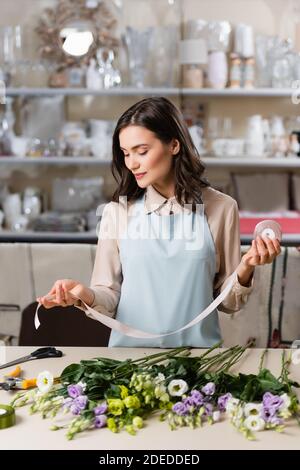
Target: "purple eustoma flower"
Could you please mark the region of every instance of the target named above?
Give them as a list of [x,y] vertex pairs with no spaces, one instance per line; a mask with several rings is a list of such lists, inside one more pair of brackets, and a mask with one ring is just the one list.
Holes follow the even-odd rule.
[[229,392],[223,395],[218,398],[218,407],[221,412],[225,412],[226,411],[226,407],[228,400],[230,400],[232,398],[232,394]]
[[184,416],[188,414],[188,407],[182,402],[178,402],[174,404],[172,408],[173,412],[174,412],[180,416]]
[[277,410],[281,407],[283,403],[283,399],[278,395],[273,395],[273,394],[269,392],[265,392],[263,396],[263,404],[264,408],[274,408]]
[[70,407],[70,410],[73,415],[79,415],[81,413],[81,409],[75,404],[74,405],[74,400]]
[[184,400],[184,404],[189,406],[193,406],[197,407],[203,404],[203,395],[197,390],[192,390],[189,396]]
[[272,406],[268,407],[267,406],[263,406],[260,415],[266,422],[272,422],[272,419],[276,417],[276,413],[277,411],[276,407]]
[[96,428],[101,428],[105,426],[106,426],[107,418],[107,416],[103,414],[96,416],[94,422]]
[[63,407],[66,408],[70,408],[71,404],[73,403],[73,399],[70,397],[68,397],[64,399],[63,403]]
[[201,391],[206,395],[213,396],[215,392],[215,384],[213,382],[209,382],[203,387],[202,387]]
[[79,408],[81,410],[85,409],[88,401],[88,397],[85,395],[81,395],[74,399],[73,404]]
[[105,414],[107,411],[108,407],[106,402],[104,402],[98,406],[94,408],[94,414],[97,416]]
[[73,384],[71,386],[70,384],[67,388],[69,396],[70,397],[74,399],[78,397],[83,394],[83,389],[81,385],[77,385]]
[[204,416],[212,416],[213,412],[213,405],[210,403],[206,403],[203,405],[205,410],[204,412]]
[[270,423],[271,423],[275,425],[282,425],[284,421],[282,420],[284,419],[277,417],[279,416],[273,416],[272,418],[271,416]]

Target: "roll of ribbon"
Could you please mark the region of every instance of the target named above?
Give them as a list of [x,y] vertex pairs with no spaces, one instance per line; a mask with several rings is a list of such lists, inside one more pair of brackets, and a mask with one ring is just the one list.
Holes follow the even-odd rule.
[[14,408],[8,405],[0,405],[0,429],[4,429],[13,426],[15,423],[15,412]]
[[282,238],[282,235],[281,228],[280,224],[273,220],[264,220],[256,225],[254,233],[254,237],[260,236],[264,237],[265,236],[271,238],[269,239],[273,239],[277,238],[280,242]]

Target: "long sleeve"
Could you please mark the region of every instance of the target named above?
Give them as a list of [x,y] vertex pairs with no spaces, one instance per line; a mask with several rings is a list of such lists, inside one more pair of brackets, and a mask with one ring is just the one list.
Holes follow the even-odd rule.
[[[122,272],[119,254],[119,250],[116,233],[116,223],[114,207],[114,203],[110,203],[105,206],[100,225],[95,261],[90,284],[90,287],[94,293],[94,301],[91,307],[100,312],[111,317],[115,316],[117,306],[119,302],[122,282]],[[87,312],[83,305],[78,305],[81,309],[85,311],[87,315],[93,318],[91,313]]]
[[[226,286],[230,275],[232,274],[239,264],[241,259],[240,244],[239,214],[237,204],[235,200],[231,199],[231,204],[226,212],[223,225],[219,239],[221,240],[217,250],[218,254],[219,268],[215,278],[214,289],[215,298]],[[218,309],[226,313],[232,313],[240,310],[247,301],[249,295],[253,289],[253,275],[249,287],[243,286],[239,283],[237,275],[233,286],[229,293],[220,305]]]

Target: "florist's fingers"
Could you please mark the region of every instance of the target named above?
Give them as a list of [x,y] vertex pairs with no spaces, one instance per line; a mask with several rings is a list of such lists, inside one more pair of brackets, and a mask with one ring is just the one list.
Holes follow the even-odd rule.
[[55,297],[55,301],[58,303],[60,303],[61,300],[60,295],[59,283],[57,280],[56,284]]
[[260,236],[258,236],[256,237],[257,247],[258,253],[260,257],[260,264],[262,265],[268,262],[269,257],[268,252],[268,250],[263,240]]
[[74,298],[66,288],[66,287],[63,286],[64,295],[65,303],[68,305],[73,305],[75,301],[75,299]]
[[64,303],[64,295],[62,287],[61,281],[57,281],[56,288],[56,299],[55,299],[58,305],[63,305]]
[[281,247],[280,242],[276,237],[274,240],[273,238],[273,243],[275,250],[278,256],[281,252]]
[[52,301],[54,300],[50,300],[46,297],[48,296],[45,296],[40,298],[40,304],[44,306],[43,307],[47,309],[52,308],[52,307],[57,306],[56,302]]
[[250,250],[249,250],[251,254],[252,261],[252,265],[256,265],[259,264],[260,260],[260,257],[258,251],[257,244],[255,240],[252,240],[252,245]]
[[42,303],[41,299],[45,299],[45,297],[50,298],[48,297],[52,297],[54,298],[56,294],[56,283],[55,283],[49,292],[44,296],[40,296],[36,298],[36,301],[40,303]]
[[250,250],[253,254],[253,256],[259,256],[257,248],[257,245],[255,240],[252,240],[252,245]]
[[268,254],[269,260],[266,262],[270,263],[275,259],[276,255],[276,251],[272,240],[268,237],[263,237],[263,240],[267,247],[268,251]]
[[60,292],[61,300],[60,305],[64,307],[68,305],[67,298],[66,300],[65,290],[63,286],[63,283],[61,283],[60,286]]

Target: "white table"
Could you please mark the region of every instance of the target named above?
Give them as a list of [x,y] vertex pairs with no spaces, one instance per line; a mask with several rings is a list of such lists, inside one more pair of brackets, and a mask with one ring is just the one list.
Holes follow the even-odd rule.
[[[171,431],[167,423],[161,422],[156,418],[150,418],[146,427],[141,430],[133,437],[125,431],[115,434],[106,429],[93,430],[80,434],[72,441],[68,441],[65,437],[65,430],[50,431],[51,420],[43,420],[40,415],[29,415],[29,407],[23,407],[16,410],[16,425],[8,429],[0,430],[0,449],[43,449],[68,449],[73,450],[77,449],[100,450],[120,449],[124,450],[137,449],[151,450],[166,449],[186,450],[209,449],[300,449],[300,427],[295,424],[290,424],[282,435],[272,430],[256,433],[257,441],[248,441],[234,429],[227,419],[211,426],[206,424],[201,428],[193,430],[189,428],[181,428],[175,431]],[[85,359],[102,356],[120,359],[140,357],[144,354],[150,354],[158,351],[153,349],[59,347],[65,353],[62,358],[36,360],[22,365],[26,378],[34,377],[43,370],[48,370],[58,377],[66,365]],[[244,357],[234,371],[257,373],[261,353],[262,349],[251,349],[245,353]],[[265,364],[275,375],[279,374],[281,365],[281,349],[268,350]],[[28,347],[7,347],[5,360],[9,361],[27,354],[36,349]],[[9,404],[14,393],[0,390],[0,404]],[[300,382],[300,365],[291,365],[291,377]],[[200,350],[193,349],[192,355],[200,354]],[[0,372],[0,377],[8,370],[3,368]]]

